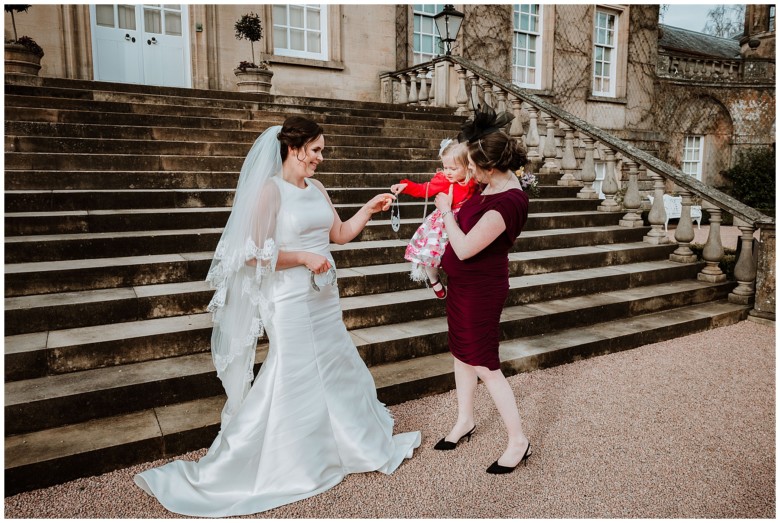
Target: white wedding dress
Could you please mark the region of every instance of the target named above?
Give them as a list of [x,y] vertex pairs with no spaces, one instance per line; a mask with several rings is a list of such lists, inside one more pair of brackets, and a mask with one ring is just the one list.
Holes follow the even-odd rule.
[[[377,399],[373,378],[358,353],[343,323],[337,286],[321,281],[317,292],[310,283],[310,273],[304,266],[274,272],[272,280],[273,313],[263,318],[270,343],[268,354],[247,396],[225,424],[205,456],[197,462],[178,460],[135,476],[135,482],[170,511],[189,516],[213,517],[252,514],[310,497],[335,486],[349,473],[376,471],[390,474],[420,445],[420,432],[393,435],[393,420],[388,410]],[[322,192],[307,180],[305,189],[298,188],[277,176],[272,178],[278,187],[281,199],[275,235],[280,250],[317,252],[333,260],[329,250],[329,232],[333,219],[333,211]]]

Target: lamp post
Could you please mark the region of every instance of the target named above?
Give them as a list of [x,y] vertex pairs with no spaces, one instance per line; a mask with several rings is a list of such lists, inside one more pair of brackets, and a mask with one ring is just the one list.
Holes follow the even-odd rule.
[[454,9],[454,5],[446,4],[441,12],[434,16],[434,21],[441,40],[446,44],[446,55],[450,55],[452,44],[456,39],[458,33],[465,15]]

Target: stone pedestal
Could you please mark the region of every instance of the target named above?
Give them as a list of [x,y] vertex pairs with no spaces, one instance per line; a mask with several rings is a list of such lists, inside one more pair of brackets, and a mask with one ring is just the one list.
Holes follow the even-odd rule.
[[238,91],[243,92],[269,93],[272,85],[271,80],[272,80],[273,72],[267,69],[251,68],[244,70],[236,68],[234,72],[238,79],[237,84]]
[[757,318],[775,321],[776,263],[776,228],[774,223],[768,224],[761,223],[760,240],[758,256],[755,302],[754,308],[749,313],[752,318]]
[[37,76],[41,67],[40,63],[41,58],[32,52],[26,47],[20,44],[10,43],[12,44],[5,44],[5,75],[16,75]]

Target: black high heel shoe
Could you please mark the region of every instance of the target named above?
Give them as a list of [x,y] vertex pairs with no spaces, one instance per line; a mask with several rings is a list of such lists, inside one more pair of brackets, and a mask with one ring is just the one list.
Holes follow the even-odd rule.
[[470,441],[472,435],[476,428],[475,424],[474,427],[468,432],[459,438],[458,442],[452,442],[448,441],[443,437],[433,448],[437,450],[452,450],[456,448],[460,441],[466,438],[467,441]]
[[513,472],[521,463],[527,466],[527,459],[532,455],[530,448],[531,448],[530,441],[529,442],[527,448],[523,456],[516,466],[512,467],[508,467],[499,465],[497,460],[486,470],[487,473],[494,474],[505,474]]

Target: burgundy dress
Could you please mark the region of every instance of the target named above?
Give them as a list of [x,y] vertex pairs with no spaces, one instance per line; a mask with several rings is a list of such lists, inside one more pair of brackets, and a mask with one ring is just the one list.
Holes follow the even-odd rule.
[[500,213],[506,225],[506,230],[480,252],[466,260],[460,260],[449,244],[444,253],[441,266],[448,276],[446,306],[448,325],[448,340],[450,351],[456,359],[473,366],[484,366],[491,370],[500,369],[499,350],[500,327],[499,318],[509,291],[508,253],[527,220],[529,199],[526,193],[519,189],[512,189],[505,192],[484,196],[476,194],[466,201],[457,215],[457,220],[462,231],[467,234],[488,210],[494,210]]

